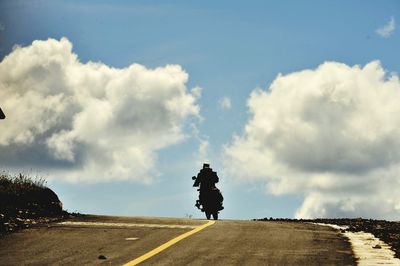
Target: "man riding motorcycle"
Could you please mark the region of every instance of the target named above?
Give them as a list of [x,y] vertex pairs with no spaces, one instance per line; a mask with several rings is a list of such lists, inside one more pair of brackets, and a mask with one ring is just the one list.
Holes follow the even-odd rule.
[[218,218],[218,212],[225,208],[222,205],[223,197],[219,189],[214,185],[219,182],[219,179],[216,172],[212,171],[209,164],[205,163],[196,178],[195,176],[191,179],[195,180],[193,187],[199,187],[198,192],[199,190],[199,198],[196,202],[195,206],[206,214],[207,219],[210,219],[211,214],[216,221]]

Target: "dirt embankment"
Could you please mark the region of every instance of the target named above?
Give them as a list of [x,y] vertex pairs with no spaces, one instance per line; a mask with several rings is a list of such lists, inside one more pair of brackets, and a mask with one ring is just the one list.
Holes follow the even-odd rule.
[[61,202],[56,194],[45,185],[45,181],[42,179],[34,179],[25,175],[20,174],[15,176],[5,173],[0,173],[0,235],[3,235],[12,232],[21,228],[26,228],[39,223],[43,223],[63,219],[68,213],[63,211]]

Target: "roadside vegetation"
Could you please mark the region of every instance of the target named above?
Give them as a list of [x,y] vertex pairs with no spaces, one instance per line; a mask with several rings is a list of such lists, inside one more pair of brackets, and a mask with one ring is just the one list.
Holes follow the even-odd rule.
[[26,228],[38,223],[46,222],[61,218],[68,213],[63,211],[61,202],[56,194],[50,189],[46,185],[45,179],[22,174],[13,175],[5,172],[0,172],[0,235],[3,235],[21,228]]

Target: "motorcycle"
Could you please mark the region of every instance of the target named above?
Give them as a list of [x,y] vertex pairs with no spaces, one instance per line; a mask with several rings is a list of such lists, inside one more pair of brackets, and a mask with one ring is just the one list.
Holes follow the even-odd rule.
[[[196,190],[199,191],[199,198],[196,202],[195,206],[203,212],[205,212],[206,218],[210,219],[212,214],[212,216],[214,220],[218,220],[218,213],[225,208],[222,205],[223,201],[223,197],[222,194],[218,188],[214,186],[200,186],[200,188]],[[192,176],[192,180],[196,180],[196,176]]]

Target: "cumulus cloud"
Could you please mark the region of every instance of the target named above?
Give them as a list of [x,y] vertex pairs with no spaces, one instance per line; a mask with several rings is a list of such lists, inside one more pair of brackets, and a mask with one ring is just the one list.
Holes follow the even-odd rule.
[[16,47],[0,64],[0,103],[8,118],[0,123],[0,162],[5,166],[53,169],[59,176],[71,181],[85,181],[92,182],[112,180],[132,180],[149,183],[157,174],[154,168],[157,157],[157,151],[184,140],[186,136],[183,129],[186,119],[199,117],[199,107],[196,102],[201,93],[198,87],[189,92],[185,85],[189,75],[178,65],[171,65],[150,69],[138,64],[133,64],[125,68],[115,68],[96,62],[81,63],[76,54],[72,52],[72,44],[67,38],[57,40],[35,41],[28,47]]
[[225,96],[219,100],[219,106],[222,110],[231,109],[232,106],[230,98],[226,96]]
[[376,33],[380,36],[384,38],[387,38],[391,36],[395,30],[396,26],[394,17],[391,17],[387,24],[376,30]]
[[224,164],[229,173],[239,179],[254,182],[265,182],[269,192],[275,194],[296,194],[303,195],[305,199],[302,205],[296,212],[296,217],[363,216],[397,219],[400,217],[400,197],[398,193],[400,182],[398,175],[400,167],[400,83],[397,74],[387,74],[378,61],[373,61],[362,67],[343,64],[335,62],[327,62],[316,68],[278,76],[267,90],[255,89],[247,100],[250,116],[242,135],[234,137],[231,143],[224,148]]

